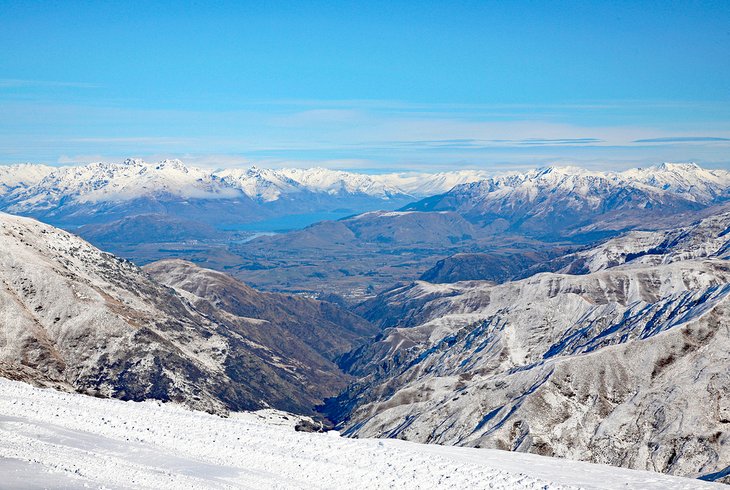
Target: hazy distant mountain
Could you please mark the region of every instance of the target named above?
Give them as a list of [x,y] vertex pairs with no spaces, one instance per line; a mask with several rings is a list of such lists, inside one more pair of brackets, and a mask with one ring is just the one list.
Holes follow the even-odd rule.
[[[379,291],[401,280],[412,280],[419,277],[434,282],[449,282],[461,280],[484,280],[503,282],[525,276],[528,271],[547,270],[546,262],[560,259],[567,251],[632,229],[651,230],[670,228],[716,212],[730,197],[730,173],[720,170],[706,170],[692,164],[664,164],[659,166],[616,173],[595,172],[573,168],[551,168],[497,177],[457,186],[448,192],[416,202],[396,212],[369,212],[335,221],[320,222],[301,230],[232,245],[229,251],[241,257],[241,267],[232,267],[238,277],[264,288],[282,288],[288,291],[328,291],[361,298],[374,289]],[[227,259],[220,267],[231,265]]]
[[422,281],[397,287],[361,305],[357,310],[388,330],[371,343],[345,356],[341,364],[360,379],[331,408],[348,434],[365,437],[396,437],[416,441],[518,450],[690,476],[721,473],[730,463],[727,425],[730,421],[730,290],[730,213],[725,213],[677,230],[631,233],[570,256],[560,273],[544,273],[499,285],[479,280],[436,285]]
[[309,299],[257,292],[225,275],[176,261],[152,265],[149,271],[175,289],[158,282],[136,266],[97,249],[77,237],[34,220],[0,213],[0,339],[0,373],[6,377],[110,397],[133,400],[154,399],[174,401],[208,411],[245,410],[269,407],[309,414],[323,398],[336,394],[348,379],[332,361],[376,330],[367,322],[330,304]]
[[305,193],[320,193],[335,196],[348,196],[365,195],[382,199],[387,199],[403,197],[412,198],[406,191],[388,184],[386,179],[377,179],[373,176],[362,174],[318,168],[304,169],[262,169],[255,167],[247,169],[228,169],[215,173],[232,186],[241,189],[247,195],[265,202],[274,201],[283,197],[289,197],[294,194]]
[[447,193],[431,197],[405,207],[403,210],[422,211],[449,211],[459,213],[469,221],[493,232],[515,232],[552,239],[567,236],[583,240],[633,228],[671,226],[667,218],[678,213],[700,209],[730,198],[730,172],[722,170],[705,170],[694,164],[663,164],[645,169],[635,169],[618,173],[589,171],[571,167],[550,167],[527,172],[494,177],[477,182],[456,186]]

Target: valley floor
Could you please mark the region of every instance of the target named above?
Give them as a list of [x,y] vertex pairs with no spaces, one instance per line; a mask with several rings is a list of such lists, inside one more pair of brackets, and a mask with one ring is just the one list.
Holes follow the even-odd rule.
[[235,415],[225,418],[154,402],[138,403],[109,400],[34,388],[26,384],[0,379],[0,488],[38,488],[433,488],[546,489],[562,488],[611,489],[684,489],[725,488],[721,485],[645,472],[502,451],[425,445],[393,440],[348,439],[339,437],[337,433],[315,434],[294,432],[292,420],[270,411]]

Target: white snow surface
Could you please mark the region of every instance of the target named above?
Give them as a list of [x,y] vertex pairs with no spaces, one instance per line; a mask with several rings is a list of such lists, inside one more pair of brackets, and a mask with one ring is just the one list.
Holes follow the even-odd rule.
[[270,411],[237,414],[224,418],[157,402],[134,403],[41,389],[19,382],[0,379],[0,476],[3,485],[17,489],[40,488],[335,488],[441,488],[542,489],[576,488],[595,489],[699,489],[724,488],[720,485],[653,473],[496,450],[424,445],[397,440],[347,439],[334,432],[322,434],[296,432],[285,422],[287,415]]

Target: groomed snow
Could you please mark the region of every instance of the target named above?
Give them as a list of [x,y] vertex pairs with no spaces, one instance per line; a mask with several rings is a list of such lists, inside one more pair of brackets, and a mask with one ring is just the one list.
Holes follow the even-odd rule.
[[345,439],[332,432],[324,434],[297,433],[278,415],[271,412],[239,414],[227,419],[170,405],[124,402],[34,388],[24,383],[0,380],[0,485],[15,488],[348,488],[475,488],[512,489],[597,488],[685,489],[724,488],[720,485],[650,473],[502,451],[427,445],[391,440]]

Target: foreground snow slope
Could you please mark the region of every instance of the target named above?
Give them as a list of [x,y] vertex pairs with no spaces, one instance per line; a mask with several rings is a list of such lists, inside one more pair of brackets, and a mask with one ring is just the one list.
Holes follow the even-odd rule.
[[76,488],[80,487],[145,488],[480,488],[507,489],[600,488],[684,489],[723,488],[719,485],[650,473],[502,451],[425,445],[393,440],[344,439],[333,432],[325,434],[297,433],[278,416],[270,412],[245,413],[226,419],[169,405],[116,401],[35,388],[23,383],[0,379],[0,482],[14,488]]

